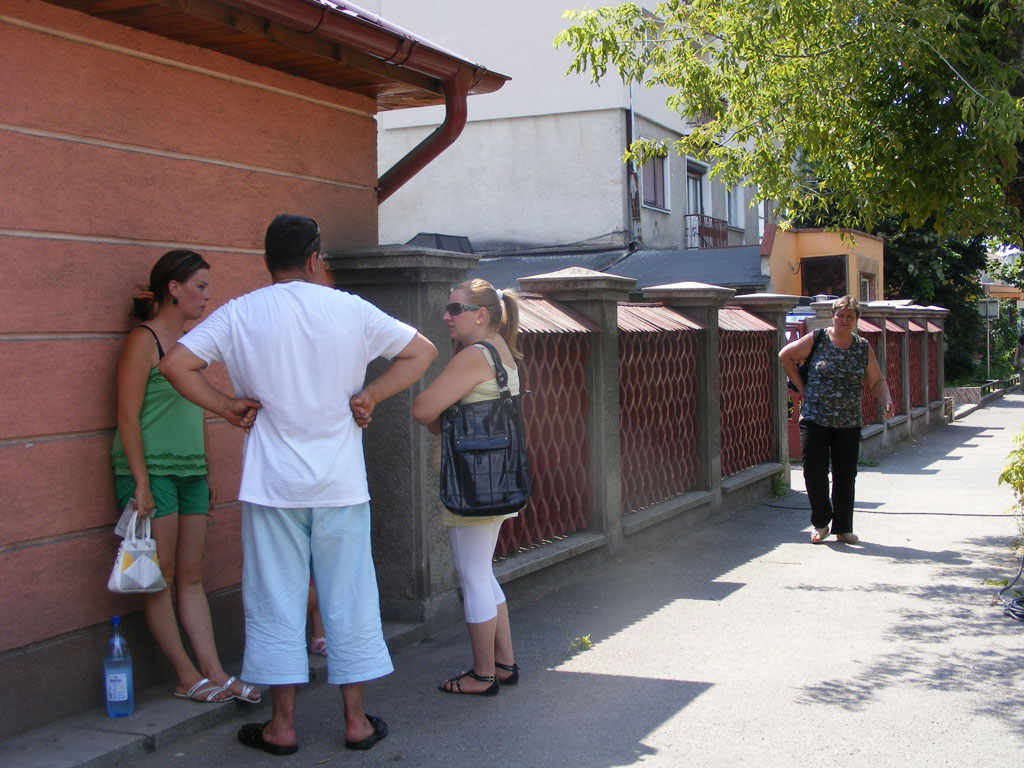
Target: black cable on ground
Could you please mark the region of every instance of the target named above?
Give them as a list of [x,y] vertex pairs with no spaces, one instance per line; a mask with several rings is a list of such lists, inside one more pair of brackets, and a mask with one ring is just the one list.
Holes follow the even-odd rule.
[[1019,621],[1024,622],[1024,597],[1018,597],[1010,599],[1004,598],[1003,595],[1007,590],[1011,589],[1020,578],[1024,569],[1024,558],[1022,556],[1021,565],[1015,578],[998,592],[997,595],[1003,605],[1003,613]]

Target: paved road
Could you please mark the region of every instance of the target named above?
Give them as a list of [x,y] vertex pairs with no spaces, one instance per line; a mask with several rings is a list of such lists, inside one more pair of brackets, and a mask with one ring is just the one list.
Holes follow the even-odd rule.
[[[244,747],[234,741],[238,725],[270,711],[248,712],[133,763],[140,768],[204,765],[235,766],[293,765],[558,767],[667,766],[989,766],[1017,764],[1024,753],[1021,654],[1024,625],[1002,615],[985,580],[1015,576],[1019,563],[1011,545],[1018,533],[1014,518],[1005,514],[1013,496],[995,480],[1024,418],[1024,394],[1008,396],[861,469],[855,523],[861,545],[810,545],[807,500],[800,490],[770,503],[735,513],[637,560],[625,559],[529,604],[513,606],[513,627],[524,678],[494,699],[449,696],[434,690],[439,679],[468,665],[468,645],[463,635],[433,640],[395,654],[396,674],[368,686],[368,711],[388,720],[392,734],[367,754],[343,750],[337,690],[324,686],[299,696],[300,753],[276,758]],[[569,652],[571,640],[589,634],[593,648]]]

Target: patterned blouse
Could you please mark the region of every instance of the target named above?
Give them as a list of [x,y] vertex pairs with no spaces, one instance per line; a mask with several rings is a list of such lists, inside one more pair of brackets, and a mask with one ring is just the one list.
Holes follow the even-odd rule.
[[801,419],[826,427],[839,428],[862,427],[862,385],[869,358],[869,342],[855,333],[848,349],[839,349],[832,342],[826,329],[811,360],[801,410]]

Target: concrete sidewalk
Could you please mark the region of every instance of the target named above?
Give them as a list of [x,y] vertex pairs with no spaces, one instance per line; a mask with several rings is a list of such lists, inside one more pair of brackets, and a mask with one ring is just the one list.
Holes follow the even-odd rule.
[[[1010,489],[995,482],[1024,420],[1024,394],[1011,394],[891,453],[859,473],[855,525],[862,543],[809,545],[808,509],[797,471],[791,495],[730,515],[638,558],[623,558],[541,598],[524,603],[509,589],[521,682],[494,698],[458,697],[436,691],[438,681],[469,666],[468,640],[461,634],[407,646],[394,654],[396,673],[367,686],[367,710],[388,720],[391,735],[367,754],[344,750],[339,695],[331,686],[311,686],[297,700],[300,751],[291,758],[274,757],[239,745],[234,736],[241,723],[268,719],[269,707],[204,706],[173,700],[167,691],[143,700],[136,715],[118,722],[96,713],[0,743],[0,764],[14,766],[103,766],[129,762],[143,768],[209,765],[504,766],[797,766],[986,766],[1019,760],[1024,744],[1020,655],[1024,625],[1004,616],[986,579],[1014,578],[1020,563],[1011,546],[1018,534],[1015,519],[1004,512],[1012,502]],[[569,648],[582,635],[594,642],[588,651]]]

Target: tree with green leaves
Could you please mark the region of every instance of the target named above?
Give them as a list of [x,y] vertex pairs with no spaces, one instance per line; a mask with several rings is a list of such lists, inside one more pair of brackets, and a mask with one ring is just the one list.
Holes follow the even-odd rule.
[[875,228],[873,233],[885,239],[885,290],[887,296],[913,299],[917,304],[941,306],[950,310],[945,322],[945,374],[948,382],[972,377],[976,373],[975,356],[985,349],[985,326],[979,314],[978,303],[984,296],[980,275],[985,268],[988,255],[984,240],[980,236],[965,241],[952,236],[942,237],[929,227],[907,227],[904,222],[890,220]]
[[[1024,234],[1024,0],[667,0],[649,12],[632,2],[616,7],[566,12],[571,23],[554,41],[576,53],[570,72],[590,74],[597,82],[613,68],[624,80],[668,88],[667,106],[687,118],[701,117],[701,124],[673,143],[676,151],[712,161],[714,173],[729,185],[746,179],[757,184],[760,198],[777,201],[785,215],[830,209],[839,215],[839,226],[870,230],[875,222],[891,219],[967,238],[982,232],[1020,243]],[[637,141],[626,156],[642,158],[666,148]],[[812,181],[804,173],[809,166],[818,174]]]

